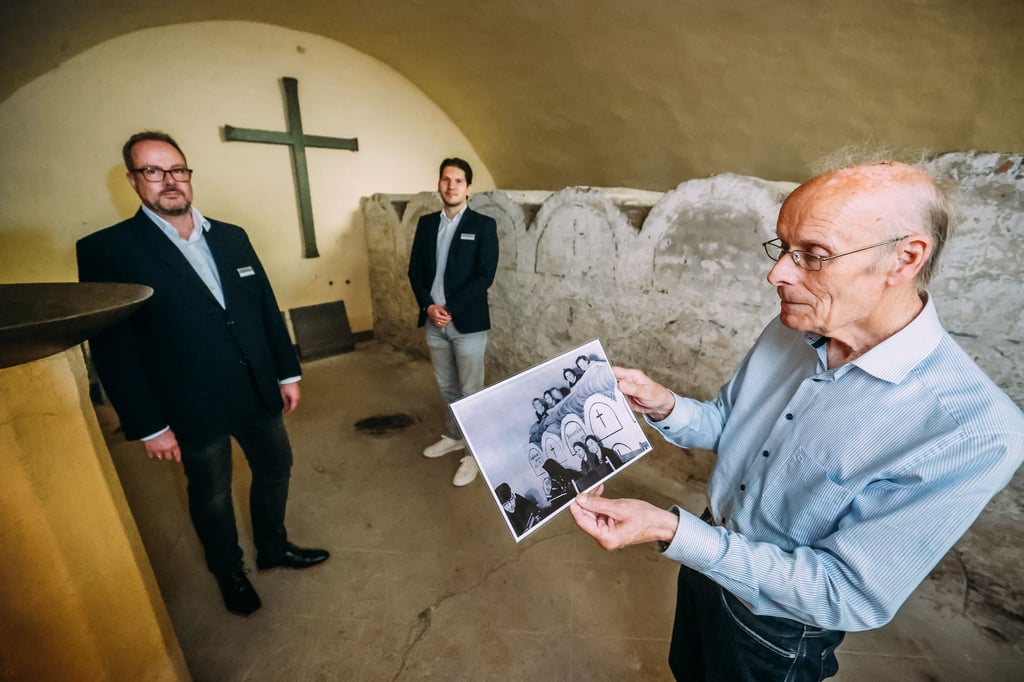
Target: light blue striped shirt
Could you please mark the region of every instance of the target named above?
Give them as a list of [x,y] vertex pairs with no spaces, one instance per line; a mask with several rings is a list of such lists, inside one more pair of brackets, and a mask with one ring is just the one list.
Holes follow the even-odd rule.
[[776,319],[770,323],[732,378],[714,401],[701,402],[676,396],[676,409],[664,420],[650,423],[668,440],[678,445],[716,451],[719,455],[707,491],[713,526],[682,510],[677,532],[663,554],[703,573],[745,602],[755,614],[784,617],[831,630],[857,631],[883,626],[1010,478],[1024,458],[1024,414],[943,330],[930,297],[924,309],[908,326],[858,358],[838,368],[827,369],[826,338],[786,328]]

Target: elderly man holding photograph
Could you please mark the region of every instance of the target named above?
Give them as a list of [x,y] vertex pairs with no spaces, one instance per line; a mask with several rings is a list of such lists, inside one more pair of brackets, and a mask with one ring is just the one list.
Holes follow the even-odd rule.
[[927,173],[909,165],[889,162],[833,170],[802,184],[783,202],[774,239],[763,244],[774,265],[767,276],[781,299],[781,309],[714,400],[702,402],[676,395],[638,370],[615,368],[618,385],[633,407],[671,443],[718,453],[707,491],[708,508],[701,518],[676,507],[665,511],[640,500],[603,498],[601,488],[576,498],[571,510],[578,525],[607,549],[658,541],[665,556],[681,563],[675,621],[668,662],[680,680],[821,680],[838,672],[834,651],[846,633],[885,626],[910,594],[1012,476],[1024,457],[1024,414],[944,331],[926,288],[952,229],[952,214],[946,198]]

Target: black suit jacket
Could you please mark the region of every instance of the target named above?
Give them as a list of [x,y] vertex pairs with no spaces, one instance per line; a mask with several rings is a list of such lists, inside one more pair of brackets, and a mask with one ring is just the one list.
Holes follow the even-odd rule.
[[[498,242],[496,224],[494,219],[467,208],[457,227],[450,246],[444,277],[446,307],[452,318],[452,322],[461,334],[489,330],[490,324],[487,291],[494,279],[498,261]],[[434,302],[430,293],[437,266],[436,253],[440,216],[439,212],[426,215],[419,219],[412,247],[408,272],[409,279],[419,307],[418,326],[423,327],[427,318],[426,309]]]
[[227,309],[223,309],[180,251],[140,209],[133,218],[82,238],[76,246],[80,281],[137,283],[153,287],[154,293],[134,315],[89,340],[95,366],[128,439],[138,439],[170,425],[179,441],[203,443],[228,432],[228,410],[240,390],[254,390],[270,415],[282,410],[278,379],[300,375],[300,368],[267,276],[242,228],[213,220],[205,237],[217,266]]

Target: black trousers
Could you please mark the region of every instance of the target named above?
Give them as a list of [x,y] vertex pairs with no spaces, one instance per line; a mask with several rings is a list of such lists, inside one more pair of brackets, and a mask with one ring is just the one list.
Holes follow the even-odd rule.
[[[836,674],[839,664],[834,652],[845,636],[844,632],[826,630],[785,618],[755,615],[735,596],[705,576],[682,565],[678,579],[676,612],[669,657],[670,668],[677,680],[699,682],[818,682]],[[705,510],[704,521],[711,517]]]
[[232,435],[243,450],[252,474],[249,501],[254,543],[259,555],[272,560],[283,554],[287,546],[285,518],[292,460],[292,451],[281,414],[271,414],[260,401],[250,380],[244,382],[230,408],[230,431],[205,444],[180,443],[184,471],[188,480],[188,500],[191,519],[204,550],[207,567],[216,575],[223,575],[241,567],[243,553],[239,545],[232,499],[232,470],[231,439]]

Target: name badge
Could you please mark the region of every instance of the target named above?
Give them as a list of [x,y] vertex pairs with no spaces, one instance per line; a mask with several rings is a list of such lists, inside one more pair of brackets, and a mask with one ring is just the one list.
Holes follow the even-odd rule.
[[243,278],[255,275],[254,269],[250,266],[243,266],[245,267],[238,268],[237,271],[240,278]]
[[476,235],[474,234],[476,233],[463,233],[459,236],[461,240],[471,241],[475,240]]

